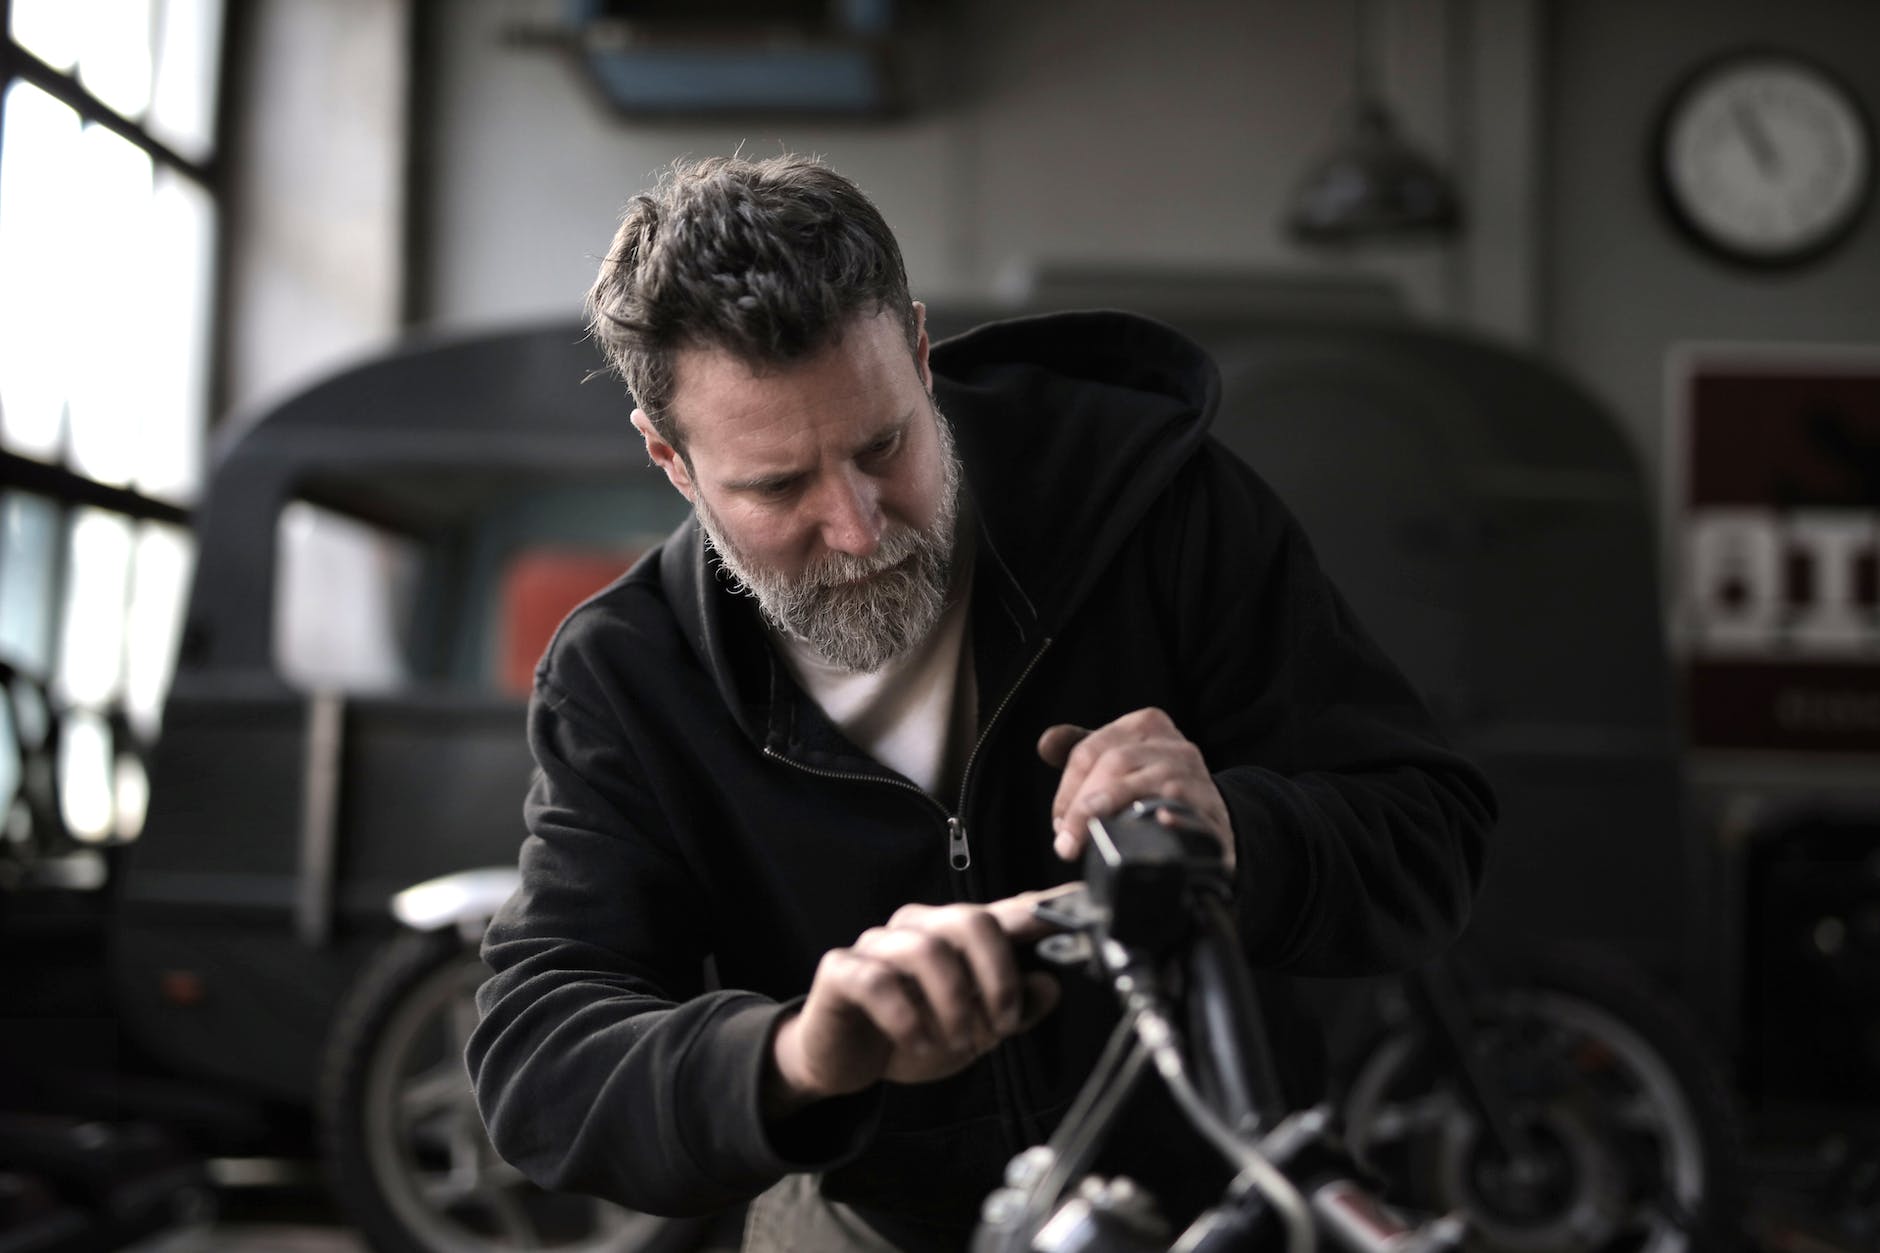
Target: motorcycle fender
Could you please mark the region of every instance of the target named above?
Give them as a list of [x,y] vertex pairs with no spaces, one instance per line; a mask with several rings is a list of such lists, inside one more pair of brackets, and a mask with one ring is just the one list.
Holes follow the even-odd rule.
[[486,867],[451,873],[407,887],[392,897],[391,912],[401,924],[424,933],[454,926],[467,942],[477,940],[497,910],[520,884],[519,871],[514,867]]

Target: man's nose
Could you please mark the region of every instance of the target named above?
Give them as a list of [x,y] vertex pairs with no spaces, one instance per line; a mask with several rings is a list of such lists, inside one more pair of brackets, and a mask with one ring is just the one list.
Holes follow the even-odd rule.
[[848,472],[834,477],[827,486],[822,504],[821,539],[828,549],[866,558],[878,548],[883,527],[877,487],[869,477],[851,468]]

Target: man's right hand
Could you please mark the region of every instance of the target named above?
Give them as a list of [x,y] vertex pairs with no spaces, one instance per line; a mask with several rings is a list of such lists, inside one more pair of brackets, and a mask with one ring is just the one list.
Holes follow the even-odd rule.
[[828,951],[819,963],[807,1000],[776,1032],[764,1094],[764,1115],[780,1118],[814,1101],[860,1091],[882,1080],[918,1084],[952,1076],[1007,1037],[1027,1030],[1055,1006],[1060,992],[1055,979],[1044,973],[1020,973],[1012,944],[1046,935],[1052,928],[1033,916],[1033,905],[1065,889],[1022,894],[986,905],[904,906],[882,927],[869,929],[851,946]]

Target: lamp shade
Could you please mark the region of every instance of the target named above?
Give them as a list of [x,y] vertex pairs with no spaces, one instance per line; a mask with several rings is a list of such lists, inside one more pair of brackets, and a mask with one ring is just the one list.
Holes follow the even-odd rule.
[[1330,245],[1382,239],[1447,238],[1457,233],[1462,219],[1456,192],[1441,170],[1400,135],[1388,111],[1374,99],[1361,99],[1355,107],[1352,125],[1341,143],[1308,173],[1295,192],[1287,223],[1290,233],[1301,242]]

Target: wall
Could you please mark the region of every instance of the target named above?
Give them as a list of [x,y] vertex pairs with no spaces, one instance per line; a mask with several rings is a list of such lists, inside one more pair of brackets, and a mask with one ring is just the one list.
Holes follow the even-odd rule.
[[1542,285],[1546,343],[1554,358],[1615,408],[1654,477],[1661,467],[1665,349],[1681,340],[1880,342],[1880,213],[1871,209],[1858,233],[1822,263],[1798,272],[1759,275],[1710,259],[1676,233],[1655,202],[1647,155],[1657,115],[1674,86],[1692,66],[1718,53],[1741,47],[1778,46],[1812,57],[1848,81],[1872,113],[1880,114],[1880,5],[1864,0],[1818,0],[1774,6],[1759,0],[1572,0],[1554,5],[1546,38],[1551,116],[1545,142],[1546,218]]
[[239,55],[225,105],[235,117],[229,157],[231,201],[224,409],[240,419],[357,355],[379,348],[399,330],[404,288],[404,233],[411,0],[247,0],[230,12]]
[[557,54],[506,40],[510,26],[554,16],[558,4],[454,0],[435,6],[419,47],[429,67],[418,175],[414,306],[422,320],[452,325],[572,312],[623,202],[675,155],[792,148],[821,152],[873,194],[903,239],[915,288],[933,298],[987,295],[1026,260],[1156,261],[1366,270],[1395,276],[1416,309],[1539,346],[1614,408],[1654,476],[1661,456],[1661,362],[1667,345],[1687,338],[1874,340],[1880,327],[1880,212],[1829,261],[1797,274],[1763,276],[1736,271],[1695,251],[1662,218],[1645,171],[1652,125],[1672,84],[1695,62],[1730,47],[1777,43],[1824,61],[1873,102],[1880,98],[1880,6],[1865,0],[1808,0],[1774,9],[1759,0],[1375,0],[1385,91],[1414,138],[1458,173],[1472,220],[1458,248],[1328,259],[1292,247],[1278,229],[1287,195],[1304,168],[1330,143],[1349,86],[1353,7],[1288,0],[1072,0],[1047,6],[961,0],[943,61],[941,106],[896,123],[643,123],[609,116]]
[[1449,0],[1393,0],[1377,5],[1376,43],[1385,91],[1412,136],[1434,153],[1463,162],[1492,224],[1455,253],[1432,250],[1327,260],[1303,254],[1283,239],[1279,226],[1290,187],[1331,142],[1351,84],[1353,6],[1281,0],[1085,0],[1047,5],[965,0],[947,7],[957,29],[939,37],[940,106],[895,123],[633,123],[608,115],[559,55],[506,42],[504,30],[556,6],[458,0],[435,7],[422,40],[432,79],[419,175],[419,306],[427,320],[451,325],[575,311],[625,200],[676,155],[790,149],[820,152],[876,198],[902,240],[915,290],[930,299],[989,294],[1028,259],[1370,269],[1396,276],[1417,308],[1455,314],[1520,335],[1528,321],[1526,212],[1532,4],[1517,0],[1482,7]]
[[[1656,120],[1669,94],[1691,67],[1717,54],[1744,47],[1781,47],[1820,61],[1850,84],[1880,122],[1880,5],[1863,0],[1810,0],[1777,6],[1754,0],[1565,0],[1552,6],[1544,37],[1548,83],[1540,276],[1543,342],[1548,353],[1616,411],[1654,485],[1663,482],[1665,434],[1664,362],[1668,348],[1683,340],[1880,344],[1880,206],[1872,206],[1858,232],[1821,263],[1790,272],[1756,274],[1712,259],[1676,232],[1656,202],[1649,161]],[[1719,860],[1697,859],[1715,878],[1692,888],[1694,940],[1703,950],[1690,969],[1709,972],[1701,1001],[1711,1024],[1737,1023],[1746,852],[1765,819],[1788,801],[1874,803],[1871,760],[1701,753],[1687,754],[1687,835],[1697,853],[1721,853]]]

